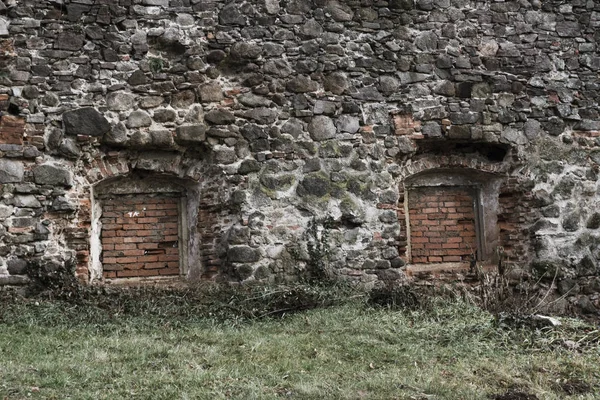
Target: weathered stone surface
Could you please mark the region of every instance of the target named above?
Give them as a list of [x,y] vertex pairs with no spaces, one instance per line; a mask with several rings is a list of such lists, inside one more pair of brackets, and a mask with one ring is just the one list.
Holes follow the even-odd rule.
[[194,125],[186,125],[177,127],[176,132],[175,141],[179,144],[196,144],[204,142],[206,138],[206,125],[202,124],[196,124]]
[[345,4],[341,3],[336,0],[331,0],[326,3],[325,11],[329,13],[333,19],[335,21],[339,22],[343,22],[352,21],[354,14],[353,10]]
[[108,94],[107,99],[107,105],[109,110],[116,111],[123,111],[131,109],[134,105],[136,101],[136,96],[130,93],[122,92],[113,92]]
[[230,56],[234,61],[247,60],[257,59],[261,55],[262,51],[261,46],[255,44],[244,42],[236,42],[231,48],[230,52]]
[[110,130],[111,127],[106,118],[95,109],[90,107],[86,107],[71,111],[65,112],[62,117],[66,135],[76,135],[101,136]]
[[84,39],[83,35],[76,34],[72,32],[64,32],[59,34],[56,40],[54,47],[57,49],[65,50],[76,51],[81,49],[84,43]]
[[3,17],[0,17],[0,36],[7,36],[9,35],[9,31],[10,21]]
[[16,195],[13,200],[13,202],[14,206],[18,207],[29,208],[40,208],[41,204],[38,200],[34,195]]
[[342,132],[357,133],[360,127],[359,118],[348,115],[341,115],[337,120],[336,125],[338,130]]
[[24,177],[24,168],[22,162],[17,161],[13,161],[6,159],[0,159],[0,184],[22,182]]
[[307,196],[323,197],[329,194],[331,189],[331,184],[330,179],[326,176],[320,173],[315,173],[305,176],[298,186],[297,191],[298,195],[302,197]]
[[238,97],[238,101],[242,104],[249,107],[269,107],[272,102],[267,98],[250,93],[246,93]]
[[34,182],[41,185],[56,185],[70,187],[73,183],[72,173],[63,167],[49,164],[44,164],[36,167],[32,170]]
[[199,94],[201,101],[206,103],[211,102],[219,102],[224,99],[224,98],[221,86],[217,83],[211,83],[203,85],[199,88]]
[[336,129],[330,117],[324,116],[315,116],[311,121],[308,126],[308,131],[312,139],[316,141],[321,141],[334,138],[336,135]]
[[288,90],[297,93],[302,93],[313,92],[318,90],[318,86],[317,82],[312,81],[309,77],[301,75],[288,81],[286,86]]
[[152,120],[149,114],[142,110],[137,110],[132,112],[131,112],[127,118],[126,123],[127,128],[136,128],[147,127],[152,124]]
[[345,90],[349,87],[348,79],[346,75],[342,73],[334,73],[327,76],[324,81],[324,89],[333,93],[334,94],[339,95],[343,94]]
[[260,258],[260,252],[256,249],[254,249],[248,246],[233,246],[228,249],[227,256],[229,261],[237,263],[252,263],[257,262]]
[[[306,239],[307,220],[319,223],[332,216],[330,267],[334,275],[370,286],[377,280],[402,280],[412,234],[401,211],[412,184],[425,183],[443,192],[464,184],[481,186],[478,199],[486,228],[480,233],[484,262],[495,259],[492,249],[503,248],[525,277],[531,265],[547,272],[560,271],[562,286],[579,287],[576,296],[597,303],[593,282],[599,282],[593,267],[600,259],[598,204],[600,110],[598,106],[599,17],[590,2],[491,1],[475,4],[462,0],[393,0],[380,2],[331,0],[247,1],[143,0],[114,2],[81,0],[66,2],[17,2],[0,2],[0,35],[7,39],[0,65],[7,73],[0,77],[0,203],[0,281],[10,259],[60,259],[77,254],[79,273],[86,277],[119,277],[128,268],[104,263],[92,272],[82,251],[98,238],[80,227],[92,226],[88,186],[129,182],[120,191],[139,190],[137,176],[158,191],[161,178],[185,189],[189,213],[183,220],[189,233],[188,275],[195,279],[285,281],[305,267],[308,257],[301,253],[292,262],[283,250]],[[413,263],[459,262],[472,253],[434,255],[414,246]],[[35,170],[44,164],[70,171],[69,185],[51,183],[55,173],[43,178]],[[246,246],[259,254],[254,262],[228,261],[229,247]],[[171,273],[180,273],[173,261]]]
[[22,275],[26,273],[27,265],[27,261],[23,259],[18,258],[14,258],[7,261],[7,269],[10,275]]
[[235,122],[235,118],[234,114],[227,110],[223,109],[214,109],[210,111],[204,116],[206,121],[212,124],[220,125],[224,125],[231,124]]

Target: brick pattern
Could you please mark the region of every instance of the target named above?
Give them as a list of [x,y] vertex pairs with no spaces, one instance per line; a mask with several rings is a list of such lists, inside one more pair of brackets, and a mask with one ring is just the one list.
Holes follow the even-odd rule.
[[162,195],[153,197],[146,195],[132,195],[103,200],[102,206],[103,212],[101,217],[102,229],[101,233],[103,274],[105,278],[132,277],[174,275],[180,274],[179,261],[179,216],[178,206],[179,198]]
[[408,136],[412,139],[422,139],[424,135],[417,133],[417,129],[420,129],[420,121],[414,120],[412,114],[395,114],[393,117],[395,133],[400,136]]
[[500,212],[498,216],[498,223],[500,239],[500,244],[502,247],[504,261],[510,263],[516,262],[522,264],[526,263],[530,256],[531,252],[530,246],[531,240],[527,227],[537,220],[538,214],[537,208],[534,204],[532,192],[522,189],[528,186],[511,177],[500,189],[499,200],[499,206]]
[[472,193],[467,188],[453,187],[430,187],[425,188],[416,188],[409,191],[409,209],[411,253],[412,263],[418,263],[461,262],[470,261],[477,247],[475,213]]
[[25,131],[25,120],[19,117],[8,115],[3,115],[0,119],[0,144],[23,145],[23,135]]

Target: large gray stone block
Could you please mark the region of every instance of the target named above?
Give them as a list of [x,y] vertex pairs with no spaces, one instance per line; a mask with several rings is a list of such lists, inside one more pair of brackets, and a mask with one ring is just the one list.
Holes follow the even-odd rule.
[[111,129],[111,127],[107,119],[95,109],[91,107],[86,107],[75,110],[66,112],[63,115],[63,122],[65,129],[65,133],[68,135],[76,135],[101,136]]
[[24,170],[23,165],[21,162],[4,159],[0,159],[0,184],[5,183],[15,183],[23,181],[24,174]]

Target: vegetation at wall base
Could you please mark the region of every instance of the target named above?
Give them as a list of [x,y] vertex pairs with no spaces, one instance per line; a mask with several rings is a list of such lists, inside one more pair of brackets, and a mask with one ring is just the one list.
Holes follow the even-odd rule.
[[235,287],[209,286],[165,288],[151,287],[86,287],[78,298],[67,296],[61,299],[43,291],[32,297],[22,297],[18,289],[1,289],[0,330],[0,398],[83,399],[261,398],[338,399],[596,399],[600,394],[600,344],[598,327],[575,319],[561,318],[562,326],[544,327],[498,317],[457,296],[426,296],[406,288],[392,287],[367,294],[347,285],[310,285],[301,283],[278,287],[250,286]]

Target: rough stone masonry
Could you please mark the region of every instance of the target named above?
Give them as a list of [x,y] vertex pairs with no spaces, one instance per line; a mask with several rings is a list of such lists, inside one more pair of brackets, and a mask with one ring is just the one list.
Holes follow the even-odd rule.
[[[459,268],[474,264],[512,266],[535,276],[557,276],[559,291],[590,312],[599,307],[600,219],[599,179],[600,149],[600,2],[592,0],[555,1],[387,0],[4,0],[0,1],[0,282],[12,284],[25,281],[28,267],[76,261],[78,277],[87,281],[163,275],[226,281],[283,281],[301,276],[321,256],[333,276],[365,283],[412,280],[417,272]],[[308,251],[325,236],[325,252]]]

